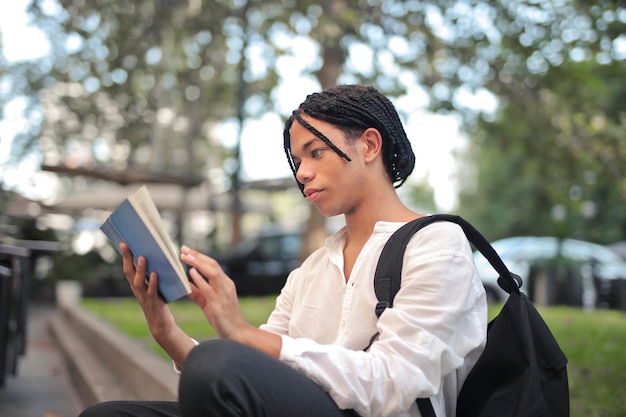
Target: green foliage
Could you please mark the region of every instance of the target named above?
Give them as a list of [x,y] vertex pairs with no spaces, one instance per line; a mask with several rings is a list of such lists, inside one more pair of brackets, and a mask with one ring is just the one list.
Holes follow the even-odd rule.
[[[557,66],[572,47],[585,53],[604,47],[621,34],[619,7],[610,2],[602,7],[590,7],[584,2],[534,2],[435,0],[410,1],[237,1],[195,1],[143,2],[103,0],[97,2],[62,0],[51,4],[32,0],[28,9],[34,24],[51,38],[51,54],[36,63],[0,63],[0,74],[8,76],[6,99],[21,95],[29,97],[29,112],[45,111],[44,124],[33,124],[25,136],[24,146],[38,142],[59,161],[76,163],[70,151],[79,144],[92,158],[79,164],[118,166],[153,163],[156,168],[179,172],[202,172],[205,157],[223,158],[227,156],[207,131],[217,122],[237,116],[256,116],[268,110],[285,113],[281,104],[273,102],[286,73],[296,73],[325,87],[341,82],[373,84],[393,97],[406,93],[409,79],[429,94],[428,101],[433,109],[464,111],[475,106],[457,99],[457,93],[475,93],[485,86],[503,98],[514,95],[518,81],[530,83],[543,73],[546,62]],[[303,57],[299,52],[310,47],[312,56]],[[106,156],[100,151],[107,147],[113,151]],[[367,48],[371,53],[357,54]]]
[[497,95],[501,105],[496,115],[477,119],[470,129],[471,149],[466,160],[466,170],[460,198],[461,210],[491,239],[517,235],[555,235],[608,243],[625,239],[626,214],[623,209],[626,172],[626,104],[623,77],[626,65],[615,38],[626,29],[623,2],[607,2],[601,6],[581,1],[571,1],[559,8],[555,1],[532,5],[520,1],[508,9],[509,17],[499,26],[506,35],[502,40],[501,50],[492,62],[493,77],[486,83],[487,88]]
[[[134,166],[148,167],[154,171],[202,177],[208,172],[231,175],[236,151],[224,147],[211,128],[227,119],[254,117],[268,111],[283,115],[290,103],[275,102],[280,93],[289,89],[284,77],[295,74],[324,88],[337,83],[370,83],[393,97],[402,96],[414,82],[427,97],[414,106],[429,105],[433,110],[461,112],[472,131],[472,159],[468,159],[460,211],[491,238],[520,234],[557,234],[607,242],[623,239],[626,222],[623,208],[626,146],[623,34],[626,24],[624,2],[608,1],[598,4],[584,0],[546,1],[473,1],[456,0],[386,1],[222,1],[135,2],[127,0],[74,1],[42,2],[32,0],[29,9],[35,24],[51,38],[51,54],[37,62],[0,63],[0,103],[22,95],[28,98],[27,118],[33,121],[14,144],[20,151],[32,147],[61,165],[122,169]],[[478,100],[485,91],[495,95],[500,105],[497,115],[483,118]],[[566,221],[554,222],[553,209],[567,212]],[[17,151],[15,162],[25,155]]]
[[474,165],[473,184],[468,182],[460,196],[463,211],[488,237],[495,238],[517,235],[552,235],[585,239],[602,243],[611,243],[625,238],[626,212],[622,209],[626,198],[624,191],[626,183],[626,88],[621,80],[626,69],[626,62],[614,62],[604,65],[586,61],[577,63],[568,63],[551,69],[531,87],[525,88],[524,101],[509,101],[493,121],[482,120],[476,125],[471,160]]

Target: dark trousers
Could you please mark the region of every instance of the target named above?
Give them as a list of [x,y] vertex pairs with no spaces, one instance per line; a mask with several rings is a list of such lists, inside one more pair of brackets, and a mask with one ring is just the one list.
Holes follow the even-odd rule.
[[224,416],[313,417],[339,417],[358,416],[352,410],[339,410],[332,398],[310,379],[287,365],[257,350],[241,344],[226,340],[212,340],[200,344],[191,351],[183,367],[179,387],[179,402],[149,401],[116,401],[97,404],[84,410],[79,417],[220,417]]

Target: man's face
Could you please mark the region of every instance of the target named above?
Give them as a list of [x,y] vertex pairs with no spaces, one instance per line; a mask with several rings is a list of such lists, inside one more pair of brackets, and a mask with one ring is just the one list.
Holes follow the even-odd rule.
[[[296,169],[296,179],[304,186],[303,191],[308,201],[316,206],[322,215],[331,216],[345,213],[347,209],[356,174],[354,170],[358,164],[354,164],[341,157],[327,144],[295,120],[290,131],[290,144],[291,152]],[[312,118],[306,115],[302,115],[303,119],[319,131],[344,152],[352,156],[354,147],[347,143],[344,133],[332,124]]]

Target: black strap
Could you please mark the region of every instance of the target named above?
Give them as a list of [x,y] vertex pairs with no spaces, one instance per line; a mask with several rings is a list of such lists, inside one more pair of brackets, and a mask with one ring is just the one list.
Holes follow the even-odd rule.
[[[436,214],[416,219],[404,225],[391,236],[383,248],[374,276],[374,286],[378,301],[375,311],[378,318],[386,308],[393,306],[393,300],[401,285],[401,274],[403,259],[407,244],[414,234],[422,228],[435,222],[442,221],[448,221],[460,225],[467,238],[486,259],[499,274],[498,283],[501,288],[508,293],[519,292],[522,282],[520,277],[510,272],[493,247],[471,224],[459,216],[446,214]],[[421,398],[416,401],[422,417],[436,417],[430,398]]]
[[432,404],[429,398],[418,398],[416,401],[419,410],[422,417],[436,417]]
[[386,308],[393,306],[393,300],[401,285],[401,274],[403,259],[407,244],[414,234],[422,228],[435,222],[442,221],[448,221],[460,225],[468,239],[474,246],[487,260],[499,274],[498,283],[501,288],[509,294],[514,291],[518,293],[523,281],[520,277],[510,272],[493,247],[471,224],[459,216],[446,214],[436,214],[416,219],[404,225],[391,236],[383,248],[376,270],[374,278],[374,286],[378,301],[376,312],[378,318]]

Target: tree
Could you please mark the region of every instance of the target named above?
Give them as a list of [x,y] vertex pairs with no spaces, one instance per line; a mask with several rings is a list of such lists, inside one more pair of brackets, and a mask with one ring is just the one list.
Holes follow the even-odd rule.
[[493,238],[514,235],[553,234],[563,237],[575,237],[605,243],[624,239],[623,232],[626,216],[622,208],[626,199],[626,89],[622,81],[626,66],[624,61],[614,61],[604,64],[589,60],[580,62],[570,62],[550,69],[533,87],[526,90],[526,99],[522,102],[509,102],[493,121],[482,120],[477,126],[474,152],[471,157],[477,173],[474,184],[461,197],[462,206]]
[[[96,2],[62,0],[42,3],[32,0],[30,11],[36,18],[36,24],[49,34],[53,48],[51,55],[35,65],[7,66],[15,92],[31,97],[34,110],[44,108],[45,119],[24,136],[19,145],[37,145],[47,160],[64,163],[79,163],[106,167],[144,166],[181,175],[206,175],[207,170],[223,169],[222,184],[228,188],[238,166],[236,151],[224,148],[212,134],[212,126],[236,115],[241,67],[246,85],[242,118],[272,111],[286,116],[275,99],[287,72],[294,71],[325,88],[337,83],[359,82],[372,84],[394,97],[409,93],[415,109],[428,104],[433,110],[462,112],[468,122],[475,122],[482,109],[474,102],[489,91],[503,102],[526,103],[547,70],[594,51],[609,61],[623,30],[623,7],[610,1],[599,7],[580,0],[527,1],[389,0],[260,1],[256,0],[163,1],[100,0]],[[303,46],[312,50],[306,62],[293,62]],[[413,99],[421,93],[426,100]]]
[[[306,68],[296,68],[305,77],[314,77],[324,89],[338,82],[361,82],[373,84],[392,96],[401,95],[413,82],[432,92],[430,99],[433,108],[462,108],[452,101],[455,91],[479,86],[485,75],[487,54],[484,49],[499,39],[491,34],[493,21],[484,26],[478,24],[485,16],[494,21],[494,8],[486,3],[468,4],[462,1],[360,1],[355,5],[343,0],[289,2],[281,1],[145,1],[141,2],[104,0],[95,3],[60,0],[57,5],[33,1],[29,9],[37,25],[47,32],[52,41],[52,54],[35,65],[9,66],[16,91],[34,98],[40,92],[46,116],[42,132],[30,132],[31,143],[41,142],[47,157],[65,160],[70,148],[83,147],[94,163],[145,164],[149,162],[157,169],[183,170],[190,166],[180,154],[199,136],[207,136],[207,126],[236,115],[237,67],[243,59],[247,88],[245,111],[247,118],[269,110],[277,111],[272,97],[288,62],[303,39],[312,42],[314,57]],[[117,150],[104,157],[93,151],[104,147]]]
[[[308,41],[317,55],[308,66],[297,70],[326,88],[340,82],[368,82],[393,95],[401,94],[416,67],[422,69],[424,85],[440,83],[451,74],[435,75],[447,42],[441,41],[436,21],[430,22],[426,15],[442,14],[438,2],[360,1],[357,8],[343,0],[291,2],[277,1],[118,1],[80,2],[61,0],[57,3],[33,1],[29,9],[37,25],[48,33],[52,47],[51,55],[34,65],[8,66],[15,92],[31,98],[29,111],[44,113],[43,123],[34,125],[17,144],[17,155],[34,149],[41,153],[46,163],[122,169],[136,166],[178,175],[204,175],[208,169],[224,167],[224,186],[237,178],[237,154],[222,147],[211,134],[211,127],[238,114],[237,98],[243,99],[242,119],[278,109],[272,101],[283,72],[291,70],[286,65],[304,39]],[[239,67],[244,69],[245,97],[237,97],[240,86]],[[367,65],[363,66],[358,52],[365,49]],[[67,193],[74,184],[67,182]]]

